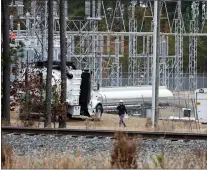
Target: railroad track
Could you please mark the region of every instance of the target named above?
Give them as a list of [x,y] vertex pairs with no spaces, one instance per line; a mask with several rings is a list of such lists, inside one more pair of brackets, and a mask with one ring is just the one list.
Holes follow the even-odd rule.
[[183,133],[167,132],[163,132],[143,131],[125,131],[105,130],[100,130],[80,129],[63,129],[43,128],[36,128],[18,127],[2,126],[1,130],[5,133],[23,134],[34,135],[44,134],[45,135],[49,134],[56,135],[67,135],[78,136],[105,137],[114,137],[115,133],[119,132],[123,132],[127,133],[129,137],[135,137],[135,136],[146,139],[149,138],[156,138],[154,139],[161,138],[175,140],[207,140],[207,134],[203,133]]

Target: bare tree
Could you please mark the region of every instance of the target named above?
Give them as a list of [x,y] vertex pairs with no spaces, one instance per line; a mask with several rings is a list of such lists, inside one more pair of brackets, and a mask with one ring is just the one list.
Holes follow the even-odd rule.
[[64,108],[63,109],[64,113],[63,114],[60,118],[62,122],[61,125],[62,123],[61,127],[65,127],[66,115],[67,110],[66,105],[66,40],[65,42],[66,38],[66,23],[64,9],[64,0],[60,0],[60,21],[59,19],[60,25],[60,40],[61,58],[61,103],[62,103]]
[[11,58],[9,52],[10,54],[10,50],[9,33],[9,6],[10,0],[3,0],[2,3],[3,24],[2,22],[3,30],[3,94],[2,113],[2,117],[9,125],[10,123],[10,68]]
[[48,17],[48,59],[47,72],[46,89],[46,103],[45,122],[44,127],[51,127],[51,102],[52,86],[51,82],[52,76],[52,71],[53,53],[53,26],[54,28],[53,19],[53,0],[49,0],[48,11],[49,12]]

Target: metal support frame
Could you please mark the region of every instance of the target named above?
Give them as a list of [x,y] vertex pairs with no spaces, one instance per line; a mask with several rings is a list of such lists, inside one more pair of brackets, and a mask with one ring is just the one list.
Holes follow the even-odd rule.
[[[128,69],[128,85],[130,85],[134,86],[138,84],[137,79],[138,75],[136,74],[139,73],[138,66],[138,61],[137,52],[138,54],[137,48],[138,44],[137,39],[138,39],[136,35],[135,34],[131,34],[130,36],[129,34],[129,55],[128,60],[129,58]],[[131,1],[131,8],[130,13],[131,11],[131,16],[129,20],[129,31],[132,32],[137,32],[137,23],[134,16],[135,8],[135,1]]]
[[126,31],[125,26],[123,15],[123,10],[121,2],[121,0],[116,0],[116,3],[115,8],[113,12],[113,16],[110,28],[110,31],[114,31],[114,26],[118,27],[116,26],[122,26],[120,27],[119,27],[119,31]]
[[[139,77],[141,76],[143,80],[140,81],[140,83],[142,82],[145,84],[151,85],[152,84],[151,80],[152,76],[152,63],[153,35],[149,35],[143,36],[143,55],[148,57],[141,58],[141,56],[137,61],[139,69]],[[168,56],[167,54],[161,54],[159,58],[160,58],[160,85],[166,85],[166,83],[170,81],[168,80],[169,76],[167,78],[166,75],[167,75],[166,71],[170,66],[167,61],[173,58]],[[169,19],[168,11],[166,3],[166,1],[161,1],[160,3],[160,7],[158,13],[159,16],[161,21],[163,20],[167,21],[167,25],[169,29],[168,28],[168,33],[172,33],[172,30],[171,25]],[[142,20],[141,29],[140,31],[142,31],[144,24],[147,18],[152,18],[153,20],[153,15],[152,2],[153,1],[149,0],[146,2],[146,6],[144,10],[144,15]],[[164,36],[163,33],[159,33],[161,34],[160,49],[162,53],[165,51],[164,48],[168,48],[167,38],[166,37],[168,36]],[[149,9],[151,14],[152,15],[146,15],[147,13],[147,9]],[[162,11],[166,12],[166,16],[161,16]],[[151,28],[150,32],[151,30],[153,33],[153,23],[152,21]]]
[[[194,90],[197,89],[197,37],[195,36],[190,36],[189,39],[189,88],[190,90]],[[197,32],[197,25],[195,20],[191,20],[190,23],[190,31],[194,33]]]
[[203,13],[202,20],[202,24],[201,33],[205,32],[204,31],[204,27],[206,26],[207,20],[207,3],[205,0],[202,5],[202,15]]
[[165,86],[167,82],[167,72],[166,74],[167,66],[167,60],[166,62],[167,51],[166,49],[168,48],[167,43],[167,41],[164,35],[163,35],[161,36],[160,37],[160,56],[159,63],[160,69],[159,67],[160,72],[159,70],[160,76],[160,83],[158,83],[162,86]]
[[176,32],[175,39],[175,55],[176,55],[174,67],[175,77],[175,91],[179,91],[183,89],[182,79],[183,75],[183,34],[184,26],[182,18],[181,7],[181,1],[179,0],[177,3],[178,18],[176,19],[174,19],[175,25],[175,34]]
[[111,78],[112,78],[111,82],[111,86],[119,86],[119,78],[120,74],[119,71],[120,73],[119,58],[119,39],[120,38],[116,37],[115,42],[115,61],[112,65],[112,74]]
[[[191,36],[189,36],[189,89],[192,90],[196,90],[197,88],[197,36],[195,35]],[[199,30],[198,29],[198,22],[199,10],[198,8],[199,2],[193,2],[192,5],[192,20],[190,22],[190,33],[197,34]]]

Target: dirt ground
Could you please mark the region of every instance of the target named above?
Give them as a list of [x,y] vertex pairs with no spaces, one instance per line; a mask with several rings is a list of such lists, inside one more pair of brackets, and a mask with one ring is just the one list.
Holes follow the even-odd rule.
[[[118,115],[110,114],[103,114],[101,120],[99,121],[92,121],[90,118],[86,117],[75,117],[74,119],[70,119],[67,123],[67,128],[74,129],[92,129],[113,130],[129,130],[127,131],[136,130],[142,130],[149,131],[153,130],[151,121],[145,118],[132,117],[128,117],[125,121],[125,122],[127,126],[126,128],[122,127],[119,127],[119,119]],[[189,122],[190,121],[177,122],[166,120],[159,120],[159,124],[157,128],[154,130],[161,131],[167,131],[188,132],[202,132],[207,133],[207,125],[205,124],[200,124],[197,122],[193,121]],[[11,116],[11,125],[14,126],[24,126],[24,122],[18,119],[18,113],[12,111]],[[44,127],[44,123],[42,122],[36,122],[31,126],[38,127]],[[56,121],[55,126],[52,122],[52,127],[58,128],[58,124]]]

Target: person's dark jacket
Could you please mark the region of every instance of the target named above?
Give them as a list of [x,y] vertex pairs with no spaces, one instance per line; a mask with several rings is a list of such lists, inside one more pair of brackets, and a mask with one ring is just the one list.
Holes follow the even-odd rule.
[[127,114],[127,111],[125,105],[119,105],[117,108],[118,112],[118,116],[119,115],[125,114],[125,111]]

